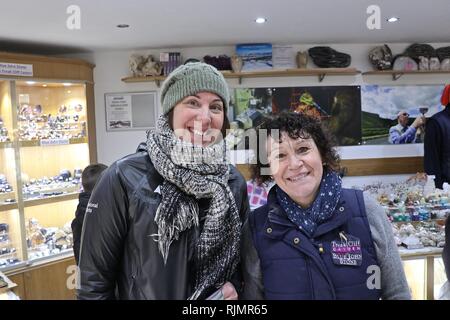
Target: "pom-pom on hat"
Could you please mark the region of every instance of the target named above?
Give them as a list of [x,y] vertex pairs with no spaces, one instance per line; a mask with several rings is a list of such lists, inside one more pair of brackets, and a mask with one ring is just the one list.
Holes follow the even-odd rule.
[[443,106],[448,106],[450,102],[450,84],[448,85],[446,85],[443,91],[441,99],[441,102]]

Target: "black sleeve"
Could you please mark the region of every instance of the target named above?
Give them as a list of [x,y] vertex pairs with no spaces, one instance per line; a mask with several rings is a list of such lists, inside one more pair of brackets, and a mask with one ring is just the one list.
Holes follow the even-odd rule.
[[73,221],[72,220],[71,226],[73,237],[73,246],[74,256],[77,266],[79,263],[79,256],[81,237],[82,227],[84,215],[84,212],[81,218],[81,214],[77,214]]
[[116,283],[121,260],[123,255],[123,249],[128,227],[128,200],[126,191],[122,183],[117,165],[112,165],[102,176],[100,180],[95,187],[86,210],[83,226],[81,240],[81,247],[79,267],[79,284],[77,292],[78,299],[114,299]]
[[435,187],[442,189],[443,185],[442,174],[440,166],[440,159],[442,138],[437,122],[433,119],[429,119],[426,125],[426,129],[424,145],[424,162],[425,172],[430,175],[435,175]]
[[[244,225],[245,225],[248,218],[249,210],[250,212],[249,206],[246,183],[243,177],[241,177],[241,182],[239,191],[242,196],[241,202],[239,210],[239,214],[241,218],[242,225],[241,230],[241,235],[240,239],[241,243],[240,245],[241,255],[242,258],[242,241],[243,241],[242,237]],[[235,272],[230,280],[237,292],[240,297],[243,287],[243,279],[241,269],[242,262],[240,261]]]
[[446,221],[445,230],[445,243],[442,255],[443,260],[448,281],[450,281],[450,217],[448,217]]
[[253,241],[252,233],[253,219],[252,219],[254,212],[250,212],[250,215],[244,227],[243,233],[242,260],[242,271],[244,284],[241,299],[246,300],[261,300],[265,299],[264,295],[264,291],[260,261],[256,248]]

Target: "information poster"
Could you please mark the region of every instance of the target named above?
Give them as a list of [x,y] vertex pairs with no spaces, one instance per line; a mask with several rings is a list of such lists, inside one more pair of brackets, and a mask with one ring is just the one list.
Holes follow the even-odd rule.
[[105,94],[106,122],[107,131],[133,130],[148,129],[155,126],[156,116],[156,92],[137,92],[135,93],[109,93]]
[[113,129],[130,128],[132,127],[131,101],[131,95],[111,95],[106,97],[106,105],[107,129],[109,130]]

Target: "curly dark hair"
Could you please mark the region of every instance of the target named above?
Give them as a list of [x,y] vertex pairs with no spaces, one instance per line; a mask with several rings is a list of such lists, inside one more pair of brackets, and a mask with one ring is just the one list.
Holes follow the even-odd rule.
[[258,141],[257,145],[260,148],[259,153],[255,149],[256,163],[251,165],[251,173],[252,177],[259,184],[267,182],[271,179],[269,175],[262,174],[262,168],[269,168],[267,158],[262,162],[261,156],[266,158],[267,152],[266,147],[266,143],[260,140],[262,136],[271,135],[271,130],[278,129],[280,142],[282,138],[282,133],[286,133],[291,139],[299,139],[297,138],[307,139],[312,138],[317,146],[323,162],[325,163],[325,168],[337,172],[340,170],[340,160],[339,156],[334,148],[336,145],[334,138],[319,120],[315,118],[302,113],[288,112],[283,112],[272,116],[266,116],[262,124],[257,130],[257,137]]

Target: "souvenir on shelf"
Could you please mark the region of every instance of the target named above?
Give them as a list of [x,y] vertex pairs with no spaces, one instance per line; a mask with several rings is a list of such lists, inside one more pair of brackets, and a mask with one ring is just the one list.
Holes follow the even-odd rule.
[[80,120],[83,116],[79,114],[83,111],[83,106],[79,104],[74,105],[69,109],[74,111],[70,114],[66,105],[59,106],[57,113],[52,115],[51,113],[46,114],[42,114],[43,108],[40,104],[33,107],[31,107],[25,103],[19,107],[19,139],[23,141],[46,139],[61,139],[80,138],[86,136],[86,121],[82,121]]
[[59,175],[50,178],[48,177],[44,177],[37,179],[29,179],[25,178],[23,186],[23,196],[25,200],[48,197],[53,196],[70,193],[79,192],[81,187],[81,176],[78,169],[74,170],[74,177],[69,170],[65,169],[60,171]]
[[73,247],[73,239],[70,222],[66,223],[62,228],[54,227],[42,227],[36,218],[31,218],[28,220],[27,233],[27,242],[29,259],[31,260],[63,252]]
[[0,267],[6,266],[12,264],[19,262],[19,258],[18,260],[16,254],[16,249],[13,245],[10,238],[9,233],[9,225],[6,223],[0,223]]
[[5,203],[10,203],[15,202],[15,198],[14,194],[13,189],[10,183],[9,184],[6,177],[4,174],[0,173],[0,204]]
[[425,247],[443,247],[445,243],[445,231],[443,226],[433,221],[428,222],[422,222],[415,225],[415,226],[409,223],[405,224],[397,224],[393,225],[394,236],[396,240],[397,245],[406,247],[408,249],[419,249]]
[[0,117],[0,142],[6,142],[10,141],[9,134],[8,136],[8,131],[4,124],[2,117]]
[[398,245],[402,245],[410,249],[415,249],[426,246],[439,247],[443,246],[444,235],[443,226],[443,219],[450,215],[450,195],[442,190],[434,188],[434,184],[431,178],[429,180],[425,174],[419,174],[403,182],[391,183],[376,183],[364,186],[363,190],[369,192],[384,208],[389,219],[393,224],[394,232]]

